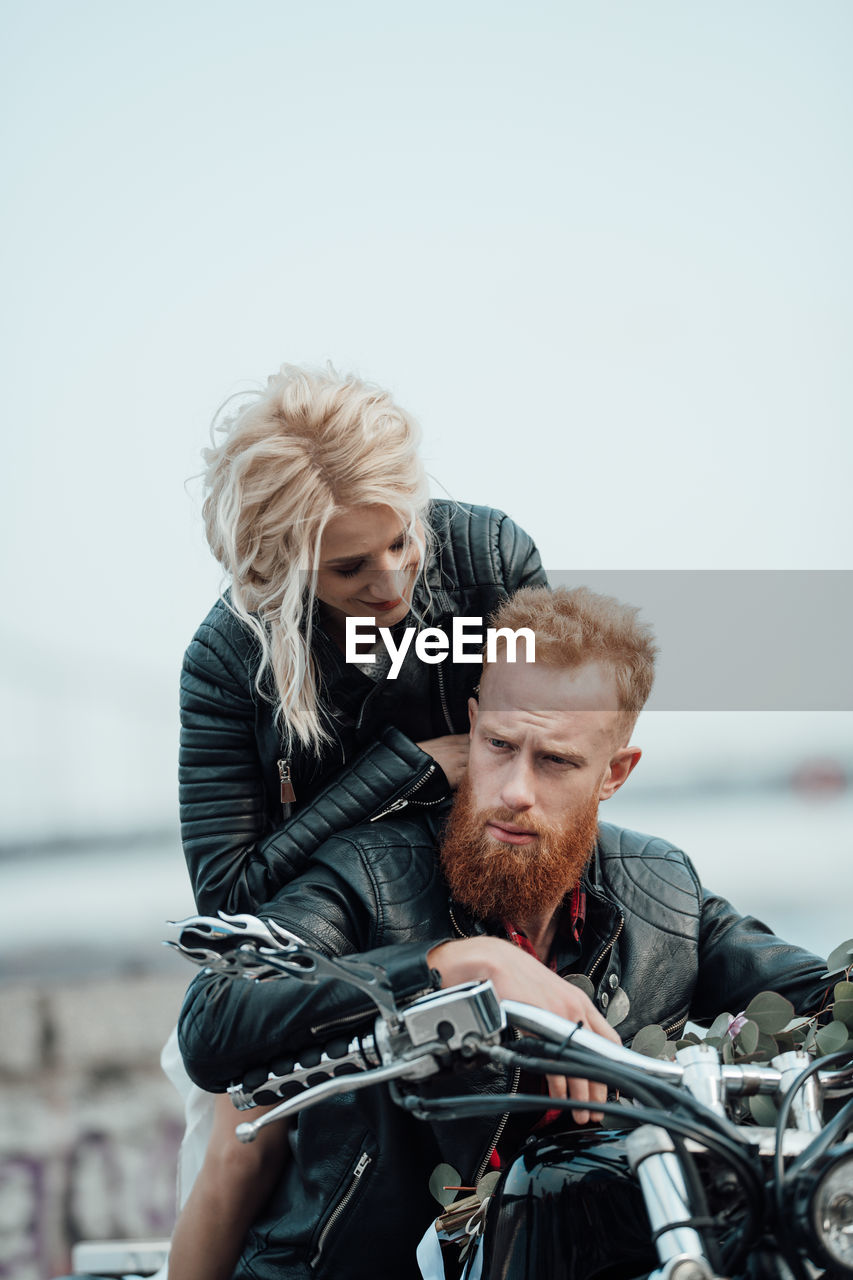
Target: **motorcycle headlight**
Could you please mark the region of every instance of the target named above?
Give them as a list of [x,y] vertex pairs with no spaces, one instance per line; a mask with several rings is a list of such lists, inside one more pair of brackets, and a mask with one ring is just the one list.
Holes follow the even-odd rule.
[[833,1274],[853,1275],[853,1147],[848,1146],[828,1160],[816,1173],[817,1179],[809,1198],[806,1217],[810,1235],[819,1254]]

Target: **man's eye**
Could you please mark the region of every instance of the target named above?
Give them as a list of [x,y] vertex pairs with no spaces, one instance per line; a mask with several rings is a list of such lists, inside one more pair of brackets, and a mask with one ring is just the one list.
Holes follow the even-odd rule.
[[486,739],[490,746],[497,750],[502,750],[509,749],[509,745],[506,741],[491,737]]
[[563,768],[573,768],[577,766],[575,761],[554,755],[549,755],[545,757],[547,762]]

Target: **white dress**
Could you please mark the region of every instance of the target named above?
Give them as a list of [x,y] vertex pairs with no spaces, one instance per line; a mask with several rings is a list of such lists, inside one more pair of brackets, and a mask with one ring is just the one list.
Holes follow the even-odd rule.
[[[186,1073],[178,1046],[176,1026],[168,1038],[161,1053],[161,1065],[164,1072],[183,1099],[185,1110],[185,1131],[178,1154],[177,1172],[176,1203],[178,1214],[183,1207],[202,1166],[213,1127],[214,1095],[206,1092],[194,1085]],[[123,1280],[168,1280],[168,1258],[155,1274],[145,1278],[127,1274]]]

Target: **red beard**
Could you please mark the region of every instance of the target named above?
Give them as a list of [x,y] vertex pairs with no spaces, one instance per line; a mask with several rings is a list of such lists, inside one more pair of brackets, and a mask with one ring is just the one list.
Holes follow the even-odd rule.
[[[469,780],[465,777],[459,787],[440,850],[441,864],[454,899],[471,910],[479,919],[508,919],[516,924],[556,906],[567,892],[578,883],[593,850],[597,832],[598,796],[593,794],[586,805],[561,825],[528,824],[524,816],[505,808],[476,812],[473,805]],[[519,846],[494,840],[485,834],[485,823],[492,820],[535,829],[539,838],[531,844]]]

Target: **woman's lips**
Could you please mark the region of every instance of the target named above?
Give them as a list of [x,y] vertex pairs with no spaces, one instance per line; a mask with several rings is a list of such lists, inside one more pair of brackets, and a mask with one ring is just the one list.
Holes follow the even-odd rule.
[[493,838],[502,842],[519,845],[531,843],[537,839],[537,833],[526,828],[518,827],[512,824],[506,825],[494,821],[486,822],[486,830]]
[[377,601],[362,602],[368,608],[377,612],[385,612],[396,609],[403,601],[401,596],[396,599],[388,601],[375,602]]

